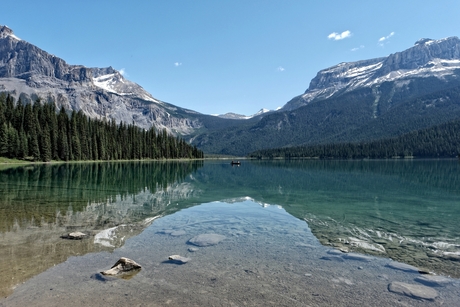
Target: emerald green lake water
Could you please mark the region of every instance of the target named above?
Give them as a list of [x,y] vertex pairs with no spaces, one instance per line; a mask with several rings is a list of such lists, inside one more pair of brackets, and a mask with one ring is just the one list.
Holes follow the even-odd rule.
[[[0,253],[6,270],[1,278],[0,306],[20,306],[26,304],[49,306],[71,302],[80,307],[96,300],[98,305],[123,306],[128,302],[148,306],[180,305],[325,306],[408,306],[434,306],[459,304],[460,240],[458,229],[460,218],[460,164],[457,160],[403,161],[243,161],[241,166],[231,166],[229,161],[183,162],[141,162],[39,165],[0,170]],[[387,289],[393,281],[419,285],[414,279],[419,271],[449,277],[448,286],[436,287],[437,297],[432,300],[419,299],[391,292]],[[141,272],[129,280],[103,278],[98,272],[110,268],[122,255],[143,264]],[[203,233],[216,233],[226,237],[216,245],[191,249],[190,238]],[[188,257],[192,260],[182,266],[166,261],[173,253]],[[88,238],[81,240],[67,240],[60,237],[74,231],[84,232]],[[391,260],[418,268],[414,271],[403,271],[390,267]],[[350,259],[347,253],[366,255],[371,258]]]

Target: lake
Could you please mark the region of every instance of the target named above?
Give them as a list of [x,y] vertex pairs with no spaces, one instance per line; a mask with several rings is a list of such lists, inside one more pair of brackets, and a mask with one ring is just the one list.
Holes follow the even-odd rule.
[[[208,161],[85,163],[25,166],[0,170],[0,255],[3,261],[3,273],[0,277],[0,306],[127,306],[381,306],[460,306],[460,238],[457,231],[460,218],[460,163],[456,160],[320,161],[257,161],[243,160],[240,166],[230,165],[230,161]],[[143,269],[127,278],[106,277],[99,272],[109,269],[121,257],[128,257],[141,265]],[[206,234],[221,238],[207,247],[196,243],[196,238]],[[87,234],[83,240],[69,240],[64,237],[75,230]],[[167,259],[173,254],[190,259],[184,265]]]

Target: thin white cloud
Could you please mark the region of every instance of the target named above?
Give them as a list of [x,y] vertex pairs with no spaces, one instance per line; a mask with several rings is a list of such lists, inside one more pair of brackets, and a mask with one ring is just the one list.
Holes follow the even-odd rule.
[[384,44],[384,42],[391,38],[391,37],[395,35],[395,32],[391,32],[389,35],[382,37],[378,40],[379,44],[382,45]]
[[351,31],[347,30],[341,33],[334,32],[328,35],[328,39],[339,40],[341,40],[350,37],[352,35]]
[[178,67],[182,65],[183,64],[179,62],[175,62],[174,65],[176,67]]
[[364,48],[365,46],[364,45],[359,45],[361,46],[353,48],[350,50],[354,52],[355,51],[357,51]]
[[126,72],[125,68],[121,68],[119,71],[122,76],[128,76],[128,74]]
[[286,71],[284,70],[286,69],[281,66],[280,65],[277,69],[277,71],[281,72]]

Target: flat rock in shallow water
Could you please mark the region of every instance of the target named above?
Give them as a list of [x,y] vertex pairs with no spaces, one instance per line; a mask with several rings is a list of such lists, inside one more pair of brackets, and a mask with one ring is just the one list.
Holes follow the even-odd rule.
[[121,257],[111,268],[111,269],[101,272],[101,274],[105,275],[116,276],[121,275],[135,271],[139,271],[142,267],[137,263],[129,258]]
[[190,258],[185,257],[178,255],[172,255],[167,258],[172,262],[178,264],[184,264],[190,261],[192,259]]
[[337,249],[332,249],[328,251],[327,250],[327,254],[339,256],[341,256],[345,253]]
[[355,253],[346,253],[348,254],[344,254],[342,257],[349,260],[352,260],[366,262],[370,262],[374,259],[371,257]]
[[171,232],[170,235],[173,236],[181,236],[186,234],[187,233],[183,230],[178,230]]
[[391,261],[391,262],[386,265],[386,266],[394,269],[401,270],[407,272],[419,272],[419,269],[415,267],[408,264],[402,263],[395,261]]
[[438,292],[434,289],[426,286],[413,284],[409,284],[400,282],[393,282],[389,284],[388,289],[389,291],[410,297],[418,299],[434,300],[438,296]]
[[202,247],[210,246],[218,244],[218,243],[226,238],[225,236],[216,234],[201,234],[189,240],[188,242],[194,245]]
[[424,275],[422,276],[416,277],[414,280],[425,285],[433,287],[442,287],[451,284],[452,282],[450,279],[442,276],[430,275]]

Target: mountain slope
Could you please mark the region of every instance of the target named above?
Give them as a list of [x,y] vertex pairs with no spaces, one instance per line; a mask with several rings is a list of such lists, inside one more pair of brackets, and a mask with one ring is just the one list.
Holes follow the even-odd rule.
[[54,101],[58,109],[62,107],[68,110],[81,110],[92,118],[104,119],[114,119],[118,122],[133,123],[138,126],[147,129],[153,126],[158,130],[165,129],[172,133],[180,135],[188,135],[198,131],[207,131],[206,127],[215,125],[219,123],[224,127],[237,121],[232,122],[172,105],[155,98],[139,85],[124,78],[122,74],[111,67],[105,68],[90,68],[80,65],[69,65],[63,60],[15,36],[12,30],[5,26],[0,26],[0,91],[6,91],[25,102],[33,101],[40,98],[46,101]]
[[302,95],[296,97],[286,104],[280,111],[261,117],[259,121],[230,129],[201,135],[194,139],[195,144],[207,152],[244,154],[257,149],[314,144],[321,144],[337,142],[366,141],[396,136],[412,131],[443,123],[460,117],[460,40],[455,37],[442,40],[419,40],[413,48],[382,58],[350,63],[343,63],[320,72],[311,82],[309,89]]
[[422,39],[416,42],[414,46],[404,51],[380,58],[348,63],[342,63],[320,71],[310,84],[309,88],[301,95],[294,98],[283,107],[284,110],[292,110],[298,107],[306,105],[311,102],[337,96],[364,87],[377,88],[384,83],[392,82],[399,87],[405,87],[414,80],[421,78],[432,77],[443,79],[456,74],[456,72],[460,67],[460,40],[456,37],[450,37],[440,40]]

